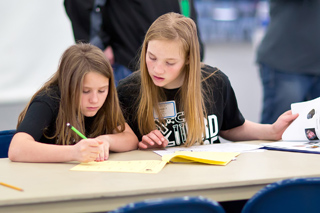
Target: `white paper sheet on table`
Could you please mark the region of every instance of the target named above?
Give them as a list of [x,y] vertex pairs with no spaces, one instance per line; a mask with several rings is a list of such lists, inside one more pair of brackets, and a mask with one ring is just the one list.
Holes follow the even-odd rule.
[[185,147],[181,146],[177,147],[170,147],[160,150],[154,150],[155,153],[161,156],[165,155],[166,154],[171,154],[176,152],[177,151],[194,151],[201,152],[199,151],[216,152],[240,152],[257,151],[261,151],[261,149],[262,145],[246,144],[241,143],[227,142],[228,143],[224,143],[205,145],[196,145],[189,147]]

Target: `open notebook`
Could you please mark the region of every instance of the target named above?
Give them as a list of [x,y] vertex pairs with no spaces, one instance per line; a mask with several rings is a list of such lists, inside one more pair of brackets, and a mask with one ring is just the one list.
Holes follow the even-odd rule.
[[161,160],[171,163],[202,163],[207,164],[222,165],[226,165],[237,156],[241,153],[239,152],[195,152],[183,151],[179,151],[172,154],[163,155]]
[[146,160],[124,161],[108,161],[98,162],[80,163],[69,170],[76,171],[84,171],[107,172],[118,172],[141,173],[156,173],[160,172],[167,163],[199,163],[215,165],[226,165],[237,156],[241,153],[239,152],[196,152],[185,151],[181,152],[177,152],[172,154],[163,155],[161,160]]

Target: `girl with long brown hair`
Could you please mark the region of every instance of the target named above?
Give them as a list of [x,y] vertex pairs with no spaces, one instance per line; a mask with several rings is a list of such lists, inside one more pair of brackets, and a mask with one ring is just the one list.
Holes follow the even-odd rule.
[[[46,82],[38,92],[36,92],[18,118],[17,131],[12,140],[9,149],[8,156],[12,161],[33,162],[54,162],[77,161],[83,162],[108,160],[109,151],[121,152],[138,148],[138,141],[136,136],[126,122],[121,111],[115,86],[112,68],[110,64],[100,49],[92,45],[79,43],[68,48],[63,54],[57,71],[50,80]],[[87,139],[82,139],[65,124],[69,123],[89,138]]]
[[219,135],[228,140],[236,141],[256,139],[279,140],[283,132],[287,127],[298,115],[292,115],[291,111],[286,112],[272,125],[262,125],[245,120],[238,108],[236,98],[228,77],[222,72],[216,68],[201,64],[197,32],[195,23],[191,19],[175,13],[168,13],[159,17],[150,27],[146,34],[141,51],[140,62],[140,70],[120,82],[118,89],[119,98],[126,120],[140,140],[139,148],[144,149],[148,148],[183,145],[188,146],[195,144],[209,144],[219,142]]

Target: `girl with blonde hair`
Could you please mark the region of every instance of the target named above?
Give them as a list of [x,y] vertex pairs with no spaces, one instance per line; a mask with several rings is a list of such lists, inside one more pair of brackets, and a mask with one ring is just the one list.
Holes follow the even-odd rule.
[[[12,161],[33,162],[54,162],[77,161],[83,162],[96,161],[103,161],[108,159],[109,151],[121,152],[138,148],[138,141],[136,136],[126,122],[121,111],[115,86],[112,68],[110,64],[100,49],[92,45],[79,43],[68,48],[62,55],[58,69],[51,79],[44,84],[40,90],[36,92],[18,118],[17,131],[12,140],[9,149],[8,156]],[[89,139],[83,139],[65,124],[69,123],[85,135]]]
[[219,136],[234,141],[258,139],[279,140],[283,132],[287,127],[298,115],[292,115],[291,111],[286,112],[272,125],[265,125],[254,123],[244,119],[238,107],[236,98],[228,77],[216,68],[201,64],[196,26],[192,19],[176,13],[168,13],[159,17],[150,27],[146,34],[140,57],[140,70],[120,82],[118,89],[119,98],[126,120],[140,140],[139,145],[140,149],[170,146],[201,144],[219,143]]

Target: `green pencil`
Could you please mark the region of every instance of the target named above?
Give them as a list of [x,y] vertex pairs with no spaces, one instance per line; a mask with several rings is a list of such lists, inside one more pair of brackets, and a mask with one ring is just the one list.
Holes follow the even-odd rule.
[[87,137],[86,137],[74,127],[69,123],[65,124],[72,129],[70,130],[72,130],[76,133],[83,139],[87,139]]

